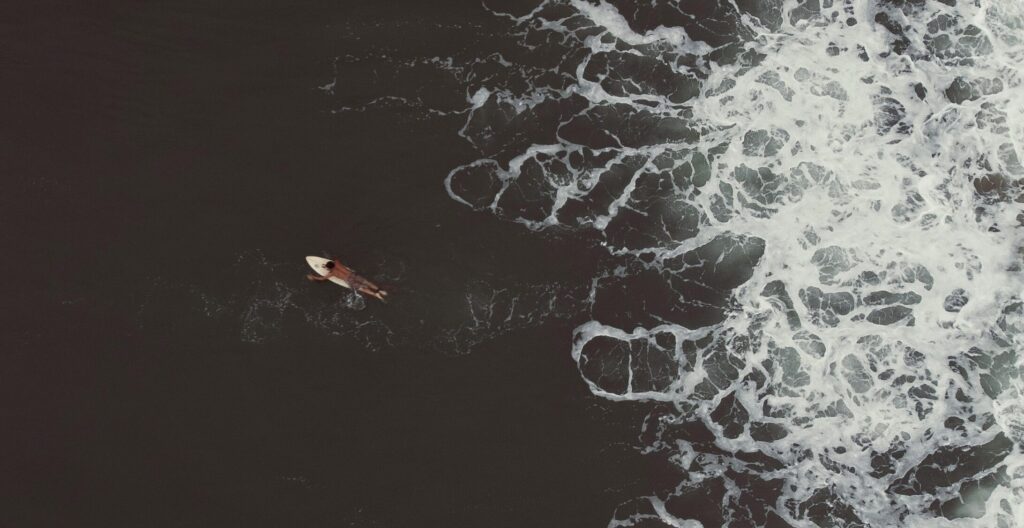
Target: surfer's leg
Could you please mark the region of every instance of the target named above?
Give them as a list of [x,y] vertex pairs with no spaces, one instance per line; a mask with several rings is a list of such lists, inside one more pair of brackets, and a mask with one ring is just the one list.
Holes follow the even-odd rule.
[[359,288],[359,292],[365,295],[371,296],[383,301],[385,301],[379,290],[370,287],[364,286]]
[[373,292],[373,295],[377,296],[378,294],[382,294],[387,295],[380,288],[378,285],[367,279],[361,278],[363,282],[362,282],[361,286],[366,288]]

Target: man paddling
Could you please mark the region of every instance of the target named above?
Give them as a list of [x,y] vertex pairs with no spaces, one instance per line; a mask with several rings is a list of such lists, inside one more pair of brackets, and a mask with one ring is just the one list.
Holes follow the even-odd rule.
[[359,275],[336,259],[328,261],[322,267],[327,271],[326,275],[320,276],[312,274],[308,274],[307,279],[312,281],[321,282],[328,281],[334,276],[344,281],[354,290],[360,293],[374,297],[386,303],[387,293],[379,288],[376,284]]

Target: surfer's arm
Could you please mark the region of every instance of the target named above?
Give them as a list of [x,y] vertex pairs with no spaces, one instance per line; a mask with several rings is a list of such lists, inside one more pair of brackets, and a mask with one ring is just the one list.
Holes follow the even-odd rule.
[[321,276],[312,274],[308,274],[306,277],[308,280],[318,282],[323,282],[329,280],[330,276]]

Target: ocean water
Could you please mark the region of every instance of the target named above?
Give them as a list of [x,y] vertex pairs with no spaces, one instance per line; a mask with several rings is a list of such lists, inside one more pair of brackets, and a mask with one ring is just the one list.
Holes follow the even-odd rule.
[[460,134],[482,152],[480,159],[452,170],[445,183],[453,200],[535,230],[594,231],[613,260],[592,277],[585,303],[591,320],[575,328],[571,353],[592,393],[608,399],[652,402],[643,433],[646,451],[668,453],[681,470],[680,482],[622,505],[608,526],[1018,526],[1024,523],[1021,378],[1024,255],[1022,182],[1024,15],[1020,2],[761,2],[696,6],[677,2],[576,2],[545,2],[529,13],[512,17],[523,49],[509,57],[499,51],[482,59],[501,74],[466,84],[473,108]]
[[[674,2],[661,0],[454,1],[142,4],[98,9],[57,7],[21,23],[10,53],[24,104],[15,109],[11,178],[19,187],[0,196],[17,229],[4,235],[28,257],[32,279],[11,288],[4,314],[5,394],[13,455],[3,460],[3,522],[12,526],[254,526],[963,527],[1024,527],[1024,164],[1024,4],[1016,0]],[[388,306],[304,280],[306,254],[336,256],[393,292]],[[81,279],[48,270],[72,258]]]
[[[12,95],[2,128],[6,190],[0,197],[6,260],[0,336],[4,431],[0,444],[0,524],[7,526],[275,526],[334,527],[602,525],[620,502],[645,491],[649,479],[672,478],[660,461],[642,456],[634,443],[645,409],[606,401],[589,392],[567,350],[573,327],[587,320],[580,307],[602,250],[587,237],[541,238],[499,219],[472,211],[450,199],[443,186],[447,172],[479,155],[458,133],[470,108],[460,82],[441,69],[408,67],[417,57],[454,56],[478,42],[507,39],[509,24],[477,2],[258,1],[82,4],[54,2],[21,6],[0,21],[0,50]],[[333,255],[391,290],[390,304],[365,302],[339,287],[308,282],[305,255]],[[447,112],[435,113],[388,98],[400,88]]]

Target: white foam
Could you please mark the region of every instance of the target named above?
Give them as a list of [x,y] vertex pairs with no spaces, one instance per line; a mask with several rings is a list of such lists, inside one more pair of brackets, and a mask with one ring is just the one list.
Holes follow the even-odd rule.
[[571,5],[596,24],[608,30],[611,35],[620,40],[632,45],[639,45],[657,42],[667,42],[687,52],[700,53],[707,53],[711,48],[707,44],[691,40],[687,32],[681,28],[671,28],[660,26],[653,30],[640,34],[632,30],[626,20],[615,7],[603,0],[596,5],[584,0],[572,0]]
[[[766,248],[750,279],[730,293],[736,307],[723,322],[696,331],[668,321],[653,327],[619,328],[593,320],[576,329],[572,353],[578,363],[593,339],[646,340],[658,332],[674,335],[680,374],[665,390],[633,391],[634,374],[641,366],[628,356],[626,390],[613,389],[583,375],[593,393],[613,400],[669,400],[717,434],[716,445],[729,451],[762,452],[787,465],[771,475],[787,482],[776,511],[790,522],[804,527],[809,521],[794,507],[827,487],[868,526],[974,526],[1024,522],[1024,458],[1021,454],[1021,378],[1024,325],[1016,305],[1024,296],[1020,187],[1024,172],[1017,161],[1024,155],[1023,4],[1010,0],[958,3],[955,10],[937,1],[911,7],[899,16],[909,48],[906,54],[892,53],[895,36],[875,21],[884,6],[860,2],[838,3],[809,20],[790,23],[797,2],[784,2],[781,27],[770,31],[753,22],[748,29],[757,37],[746,45],[766,55],[758,63],[693,60],[705,78],[700,97],[677,106],[655,92],[612,95],[602,82],[583,78],[590,59],[615,50],[605,36],[633,46],[669,44],[678,54],[707,55],[711,48],[690,39],[683,28],[661,28],[638,34],[612,4],[572,0],[569,4],[605,33],[580,39],[560,21],[544,21],[528,30],[560,33],[569,46],[586,51],[569,92],[584,96],[592,107],[626,104],[638,111],[685,120],[703,133],[695,142],[607,148],[615,156],[604,167],[570,170],[570,181],[554,187],[551,212],[543,222],[512,218],[538,230],[559,223],[557,211],[573,199],[584,199],[606,169],[633,156],[645,159],[623,192],[584,224],[605,237],[609,252],[627,261],[645,252],[656,256],[639,267],[647,270],[729,233],[763,239]],[[710,179],[698,193],[676,188],[674,198],[701,212],[704,223],[695,237],[636,250],[611,244],[607,230],[622,209],[653,215],[631,195],[641,174],[661,171],[652,161],[662,156],[694,151],[714,158]],[[957,497],[970,479],[912,495],[887,491],[923,460],[946,447],[981,445],[1001,434],[1017,443],[1005,460],[1009,484],[964,495],[966,513],[985,511],[981,518],[937,519],[931,505]],[[733,439],[709,415],[728,393],[746,408],[751,420],[783,425],[789,434],[774,441],[756,441],[749,426]],[[501,215],[500,196],[520,177],[524,163],[545,155],[566,163],[584,148],[560,137],[560,144],[525,147],[504,170],[493,162],[503,186],[487,209]],[[720,364],[711,347],[719,345],[737,355],[740,366],[730,385],[708,399],[698,388]],[[784,284],[803,329],[821,338],[821,355],[806,352],[807,336],[792,327],[784,303],[761,295],[776,280]],[[816,308],[816,291],[852,298],[850,309],[839,313]],[[895,450],[906,451],[889,474],[873,477],[873,456]],[[800,352],[795,374],[767,368],[787,347]],[[958,77],[977,84],[975,98],[952,102]],[[707,336],[712,342],[687,361],[678,343]],[[602,283],[626,276],[624,265],[595,278],[589,301],[592,306]],[[962,288],[970,298],[958,311],[946,310],[947,297]],[[556,93],[540,86],[520,98],[533,104]],[[748,169],[770,171],[775,180],[751,181]],[[657,505],[662,520],[677,526],[681,521]],[[482,89],[470,101],[478,109],[489,93]],[[995,401],[987,393],[997,377],[1001,393]],[[744,379],[755,374],[767,379],[763,387]],[[449,193],[468,204],[450,185],[459,168],[448,177]],[[670,170],[692,162],[681,155]],[[825,412],[841,404],[849,413]],[[766,416],[765,407],[787,410]]]
[[469,98],[469,102],[472,104],[472,108],[474,109],[482,107],[490,96],[491,95],[490,91],[483,87],[481,87]]

